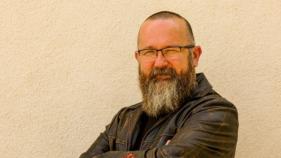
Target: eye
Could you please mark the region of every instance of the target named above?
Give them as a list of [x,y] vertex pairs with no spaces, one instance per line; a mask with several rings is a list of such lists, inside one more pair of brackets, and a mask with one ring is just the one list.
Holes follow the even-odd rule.
[[174,47],[170,47],[172,48],[167,48],[163,49],[163,53],[168,55],[178,53],[180,52],[180,48]]
[[148,56],[152,56],[156,54],[155,51],[156,50],[144,50],[140,52],[141,55]]

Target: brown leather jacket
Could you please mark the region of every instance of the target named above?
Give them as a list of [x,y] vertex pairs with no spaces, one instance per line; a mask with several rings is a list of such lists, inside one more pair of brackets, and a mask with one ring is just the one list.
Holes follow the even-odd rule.
[[131,151],[133,145],[137,135],[139,132],[138,123],[137,123],[142,112],[141,107],[141,103],[121,109],[106,128],[106,130],[102,133],[88,150],[79,157],[82,158],[234,158],[238,133],[238,114],[235,106],[222,97],[214,91],[203,74],[197,74],[197,80],[198,84],[197,88],[193,91],[192,95],[180,109],[163,117],[157,121],[145,135],[138,151]]

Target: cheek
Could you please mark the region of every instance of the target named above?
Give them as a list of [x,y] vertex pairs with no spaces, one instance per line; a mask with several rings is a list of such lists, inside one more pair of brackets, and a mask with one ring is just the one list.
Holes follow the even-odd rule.
[[141,72],[147,76],[149,75],[153,68],[153,64],[151,63],[142,63],[141,62],[140,67]]
[[170,62],[172,66],[176,71],[178,75],[179,74],[180,74],[187,71],[188,67],[188,63],[187,60],[183,60],[181,59],[179,60],[172,61]]

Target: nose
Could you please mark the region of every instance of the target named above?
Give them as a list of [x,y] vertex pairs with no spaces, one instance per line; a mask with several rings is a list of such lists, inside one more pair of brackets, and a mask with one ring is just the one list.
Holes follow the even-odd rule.
[[161,67],[166,67],[168,65],[168,61],[167,60],[163,55],[161,51],[162,50],[158,50],[157,56],[154,63],[154,67],[163,68]]

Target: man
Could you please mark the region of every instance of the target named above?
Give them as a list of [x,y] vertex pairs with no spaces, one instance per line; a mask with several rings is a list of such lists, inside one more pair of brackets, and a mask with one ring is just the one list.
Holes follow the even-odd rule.
[[120,110],[103,132],[89,149],[79,157],[82,158],[168,158],[230,158],[234,158],[237,140],[238,126],[238,116],[237,111],[233,104],[227,101],[214,91],[203,74],[195,74],[195,68],[198,64],[201,53],[200,45],[196,47],[191,27],[187,20],[174,12],[162,11],[152,15],[146,19],[140,28],[138,36],[138,49],[135,54],[136,59],[139,64],[139,82],[143,98],[142,102]]

